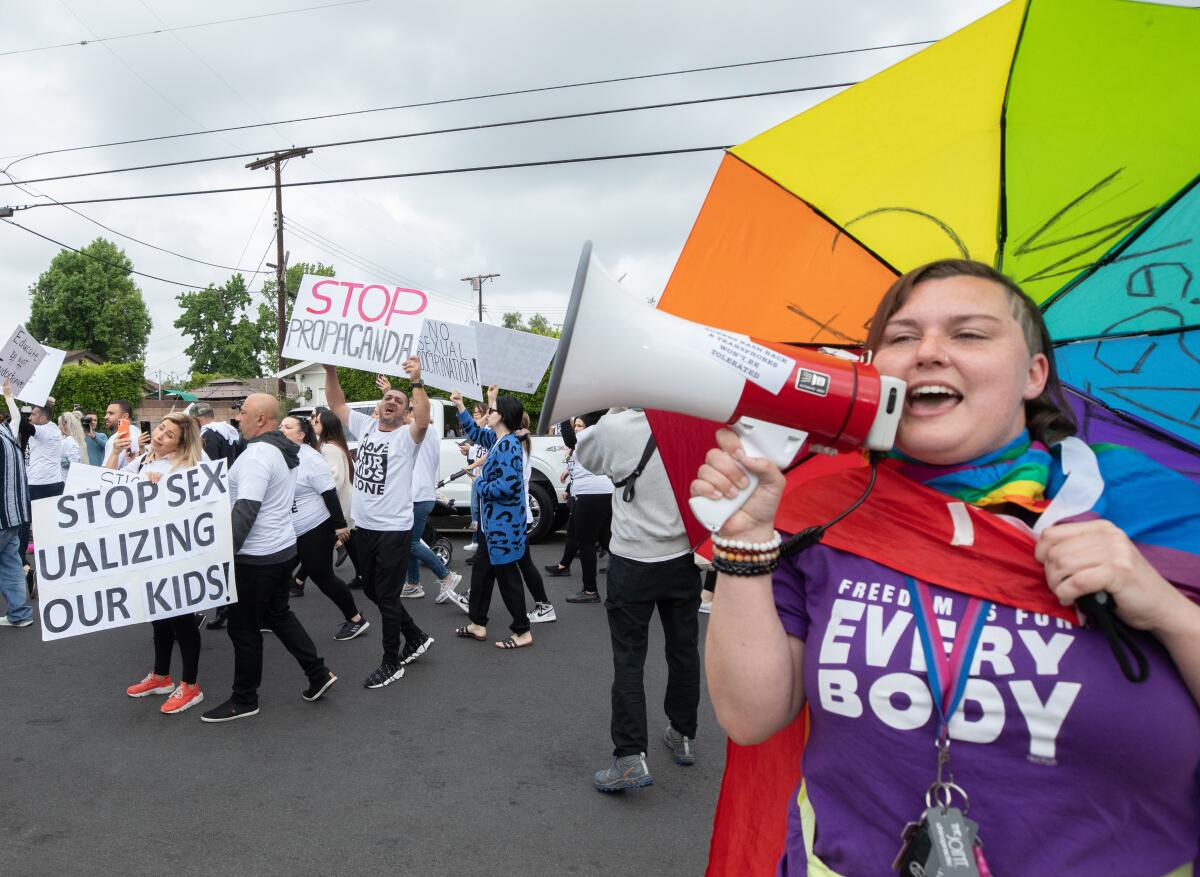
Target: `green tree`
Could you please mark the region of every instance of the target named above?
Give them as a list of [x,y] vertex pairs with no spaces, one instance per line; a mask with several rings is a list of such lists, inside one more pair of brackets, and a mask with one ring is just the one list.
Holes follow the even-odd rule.
[[126,362],[143,359],[152,323],[140,290],[131,278],[132,262],[114,243],[98,237],[79,252],[62,250],[53,259],[49,267],[31,287],[30,315],[26,324],[31,334],[43,343],[67,349],[87,349],[109,361]]
[[524,331],[529,331],[523,321],[523,315],[518,311],[505,313],[502,318],[502,326],[508,329]]
[[273,339],[264,338],[260,313],[253,320],[248,313],[252,299],[243,276],[238,272],[220,286],[211,285],[203,290],[183,292],[175,297],[182,313],[173,323],[191,342],[184,352],[190,357],[193,372],[218,372],[242,378],[261,377],[265,363],[273,351]]

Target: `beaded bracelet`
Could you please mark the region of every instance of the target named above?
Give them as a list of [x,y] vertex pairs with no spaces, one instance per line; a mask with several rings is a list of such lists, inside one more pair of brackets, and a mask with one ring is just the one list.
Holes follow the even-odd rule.
[[760,543],[741,540],[728,540],[714,535],[713,568],[718,572],[730,575],[748,577],[770,574],[778,567],[780,560],[781,538],[777,532],[773,541]]

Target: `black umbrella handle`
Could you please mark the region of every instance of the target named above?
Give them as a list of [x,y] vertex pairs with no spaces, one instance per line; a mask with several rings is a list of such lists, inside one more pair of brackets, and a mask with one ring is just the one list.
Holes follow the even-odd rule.
[[1148,679],[1149,673],[1148,661],[1138,642],[1134,631],[1115,615],[1116,602],[1113,596],[1105,592],[1081,596],[1075,604],[1103,633],[1126,679],[1134,683],[1143,683]]

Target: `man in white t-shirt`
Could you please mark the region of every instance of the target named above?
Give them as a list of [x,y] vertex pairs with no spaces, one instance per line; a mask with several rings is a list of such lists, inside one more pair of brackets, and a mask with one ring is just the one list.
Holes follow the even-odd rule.
[[238,601],[229,608],[228,631],[234,650],[234,679],[231,699],[202,715],[204,722],[225,722],[258,714],[258,689],[262,675],[262,628],[268,628],[297,660],[310,682],[302,697],[310,702],[319,699],[337,679],[317,653],[314,643],[287,604],[297,553],[292,518],[299,448],[279,431],[279,403],[273,396],[257,393],[248,397],[242,407],[241,432],[248,444],[229,471],[229,481]]
[[[61,461],[63,435],[54,418],[52,402],[48,401],[46,405],[33,407],[27,421],[20,424],[18,428],[20,436],[24,443],[29,502],[48,497],[61,495],[65,489]],[[22,552],[31,539],[30,524],[22,526]]]
[[[140,431],[133,421],[131,404],[127,401],[117,399],[107,406],[104,417],[104,422],[110,438],[106,446],[108,460],[113,460],[123,453],[124,457],[108,468],[121,468],[140,455],[139,443]],[[122,443],[118,434],[119,423],[123,419],[129,420],[129,442],[125,448],[121,448]]]
[[[359,569],[366,595],[379,605],[382,625],[383,655],[380,666],[363,682],[366,688],[381,688],[403,677],[405,665],[422,655],[435,641],[420,629],[402,604],[401,595],[409,561],[413,522],[412,478],[419,447],[425,439],[430,420],[430,405],[420,378],[420,361],[414,355],[403,364],[413,386],[413,420],[408,426],[404,423],[410,400],[399,390],[387,389],[380,405],[378,420],[349,409],[334,366],[326,365],[326,401],[330,409],[359,440],[354,469],[352,504]],[[404,649],[400,649],[400,633],[404,633]]]

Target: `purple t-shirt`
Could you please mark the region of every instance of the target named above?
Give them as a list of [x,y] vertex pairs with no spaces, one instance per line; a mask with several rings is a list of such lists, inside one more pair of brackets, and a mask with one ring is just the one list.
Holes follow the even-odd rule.
[[[1159,877],[1196,859],[1200,835],[1200,713],[1166,651],[1154,640],[1144,645],[1151,668],[1146,684],[1125,681],[1101,632],[996,604],[983,631],[961,709],[951,723],[951,764],[955,779],[970,796],[970,817],[978,822],[989,866],[996,875],[1119,875]],[[904,824],[921,816],[925,791],[935,775],[935,719],[922,650],[902,575],[884,566],[820,544],[784,562],[774,576],[775,602],[786,632],[805,641],[804,683],[811,712],[811,733],[801,764],[816,824],[814,855],[840,875],[889,875]],[[949,649],[969,598],[931,586],[939,626]],[[806,857],[798,808],[793,797],[782,875],[806,875]]]

